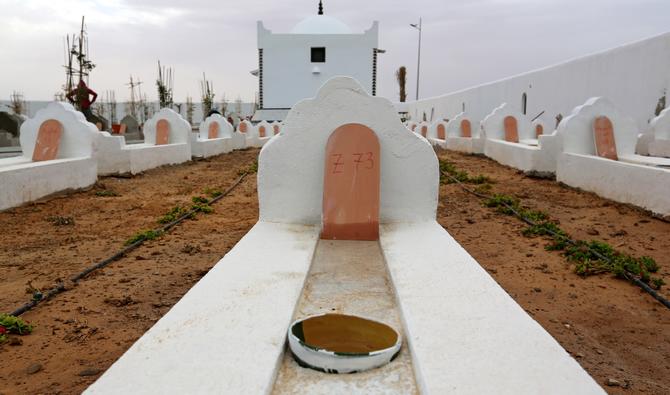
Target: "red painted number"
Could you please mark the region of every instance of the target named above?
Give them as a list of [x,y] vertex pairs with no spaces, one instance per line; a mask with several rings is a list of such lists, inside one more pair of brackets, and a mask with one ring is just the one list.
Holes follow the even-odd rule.
[[345,162],[341,162],[342,156],[344,155],[340,154],[333,154],[332,156],[336,159],[333,163],[333,172],[331,173],[336,174],[343,173],[343,171],[339,167],[343,166]]
[[[355,165],[355,170],[359,170],[359,165],[362,165],[364,169],[373,169],[375,164],[373,152],[365,152],[363,153],[352,153],[352,158]],[[343,166],[347,163],[343,160],[342,162],[343,154],[332,154],[333,158],[333,167],[332,174],[338,174],[343,173]]]

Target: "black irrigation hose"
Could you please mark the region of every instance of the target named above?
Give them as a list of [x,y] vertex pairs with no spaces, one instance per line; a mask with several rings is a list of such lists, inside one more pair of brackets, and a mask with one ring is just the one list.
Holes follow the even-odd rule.
[[[109,257],[89,267],[69,279],[75,286],[79,281],[98,269],[100,269],[121,258],[144,243],[147,238],[142,238],[125,247]],[[52,288],[40,297],[32,300],[10,313],[10,315],[19,316],[35,307],[42,302],[48,300],[56,295],[65,291],[68,289],[62,281]],[[159,232],[166,232],[175,226],[187,219],[192,217],[198,210],[192,209],[170,223],[169,223],[158,229]],[[220,195],[208,201],[206,205],[210,205],[220,200],[234,190],[245,178],[249,173],[245,171],[236,181],[236,182]]]
[[[662,296],[648,285],[642,281],[633,274],[629,272],[625,272],[624,275],[625,278],[641,288],[648,293],[667,308],[670,309],[670,301]],[[482,199],[489,199],[492,197],[467,188],[460,180],[441,170],[441,174],[447,177],[460,186],[465,191]],[[501,202],[504,206],[518,218],[530,226],[536,226],[537,224],[520,213],[513,207],[505,202]],[[577,245],[578,243],[574,240],[564,235],[557,233],[550,229],[545,230],[553,236],[560,238],[572,245]],[[596,256],[603,261],[612,264],[611,260],[605,256],[587,246],[585,247]]]

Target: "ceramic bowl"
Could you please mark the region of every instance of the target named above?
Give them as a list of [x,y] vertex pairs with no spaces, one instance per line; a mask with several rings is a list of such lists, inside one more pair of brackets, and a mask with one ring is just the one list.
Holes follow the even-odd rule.
[[355,373],[382,366],[393,360],[400,351],[402,340],[398,332],[388,325],[372,320],[357,316],[337,314],[321,314],[297,320],[289,327],[288,334],[289,346],[295,360],[302,366],[328,373]]

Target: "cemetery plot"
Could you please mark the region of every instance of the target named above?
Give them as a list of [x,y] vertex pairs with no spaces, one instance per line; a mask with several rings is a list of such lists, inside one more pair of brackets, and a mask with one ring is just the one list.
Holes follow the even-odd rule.
[[[664,361],[670,359],[670,315],[665,307],[635,286],[610,274],[582,277],[574,274],[574,266],[558,252],[544,250],[549,240],[523,237],[522,231],[528,227],[520,221],[484,206],[480,200],[465,192],[456,184],[441,185],[438,220],[450,233],[528,313],[544,327],[610,393],[623,393],[626,385],[631,392],[666,393],[670,392],[670,367]],[[638,257],[647,255],[655,259],[660,267],[659,276],[670,279],[670,224],[654,218],[641,210],[600,198],[592,194],[564,187],[553,181],[527,178],[520,172],[498,164],[489,159],[442,150],[438,156],[451,162],[461,171],[466,171],[473,177],[482,174],[493,180],[489,187],[473,184],[468,187],[485,189],[487,194],[504,194],[517,197],[531,209],[547,212],[558,220],[561,228],[578,240],[602,240],[623,252]],[[612,388],[605,384],[611,378],[621,386]],[[667,284],[660,292],[668,298]]]
[[[255,177],[248,177],[235,191],[215,205],[213,214],[198,216],[96,273],[72,289],[22,316],[36,327],[32,334],[20,338],[22,345],[0,345],[2,355],[9,363],[0,372],[0,393],[78,393],[87,387],[146,331],[256,223],[258,212]],[[573,266],[558,253],[544,250],[545,239],[524,237],[521,233],[526,227],[520,221],[483,206],[481,202],[452,183],[441,185],[437,220],[467,249],[507,292],[553,336],[603,386],[607,381],[618,386],[605,388],[612,393],[670,393],[670,317],[666,309],[647,294],[609,274],[582,278],[573,273]],[[0,285],[0,312],[11,310],[27,301],[35,290],[44,289],[118,250],[136,231],[154,228],[157,220],[179,205],[191,204],[191,197],[225,189],[237,179],[239,171],[253,164],[259,150],[246,150],[177,166],[158,168],[131,179],[104,177],[95,189],[0,213],[0,268],[4,277]],[[568,233],[581,240],[600,239],[634,256],[650,255],[661,265],[659,275],[669,279],[670,224],[654,218],[637,209],[558,185],[554,181],[532,179],[486,158],[443,151],[438,155],[473,176],[485,175],[494,181],[487,193],[501,193],[516,196],[533,209],[549,212]],[[291,373],[291,360],[285,360],[280,376]],[[315,311],[307,303],[302,305],[307,311]]]
[[[18,338],[23,345],[0,344],[0,353],[9,360],[0,373],[0,393],[78,393],[84,390],[187,291],[256,223],[258,214],[254,176],[249,176],[232,193],[213,205],[214,213],[199,214],[156,240],[147,242],[124,258],[93,274],[75,287],[23,315],[24,319],[35,325],[33,334]],[[153,228],[176,207],[192,207],[194,195],[210,198],[237,181],[239,171],[248,169],[258,155],[258,150],[246,150],[183,165],[158,168],[132,178],[101,178],[97,186],[92,190],[10,210],[0,213],[0,270],[4,274],[0,286],[0,311],[7,312],[27,302],[35,291],[43,291],[117,251],[139,231]],[[28,374],[27,367],[41,365],[39,372]]]

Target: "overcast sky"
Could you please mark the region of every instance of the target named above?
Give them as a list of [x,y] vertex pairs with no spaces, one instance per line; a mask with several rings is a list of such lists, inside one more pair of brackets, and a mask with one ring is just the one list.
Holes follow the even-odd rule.
[[[256,21],[261,20],[273,32],[287,32],[303,18],[316,13],[318,0],[90,0],[0,0],[0,99],[8,99],[13,90],[22,92],[27,100],[50,100],[64,81],[63,36],[78,31],[81,15],[86,15],[92,60],[97,66],[91,76],[91,87],[99,92],[114,90],[118,101],[128,99],[130,90],[125,86],[131,74],[144,81],[143,90],[151,101],[156,98],[157,60],[175,69],[175,101],[183,102],[188,94],[199,102],[199,81],[204,71],[214,84],[217,103],[224,93],[227,100],[253,100],[258,80],[248,72],[257,68]],[[397,87],[393,72],[401,65],[408,66],[408,97],[414,98],[416,71],[417,32],[408,25],[424,17],[420,97],[434,96],[516,74],[670,31],[670,0],[324,0],[325,13],[340,19],[358,33],[370,27],[374,19],[380,21],[380,47],[388,51],[380,57],[378,78],[379,94],[397,100]]]

